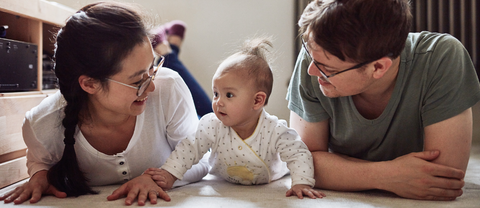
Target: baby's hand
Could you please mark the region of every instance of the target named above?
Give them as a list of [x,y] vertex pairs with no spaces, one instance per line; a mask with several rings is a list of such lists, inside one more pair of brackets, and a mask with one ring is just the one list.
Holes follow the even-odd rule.
[[149,168],[143,173],[146,174],[151,175],[151,177],[156,183],[156,184],[164,190],[168,190],[172,188],[173,184],[177,179],[177,178],[167,171],[162,169],[156,168]]
[[303,198],[304,195],[308,196],[313,199],[318,198],[322,198],[326,196],[325,194],[319,191],[315,190],[309,186],[307,185],[302,184],[298,184],[291,187],[291,189],[286,192],[286,197],[292,196],[295,195],[300,199],[304,199]]

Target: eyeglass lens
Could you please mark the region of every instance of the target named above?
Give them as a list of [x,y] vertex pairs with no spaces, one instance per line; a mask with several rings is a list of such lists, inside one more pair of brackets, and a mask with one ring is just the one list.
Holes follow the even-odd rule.
[[147,89],[150,84],[150,83],[152,80],[153,76],[149,76],[145,82],[141,85],[137,92],[137,96],[141,96],[146,89]]
[[[160,56],[159,58],[159,62],[157,66],[152,75],[150,75],[147,79],[139,88],[137,92],[137,96],[141,96],[143,93],[148,87],[153,79],[154,79],[157,72],[160,67],[162,67],[165,59],[163,56]],[[156,63],[156,60],[155,61]]]
[[307,54],[308,58],[311,64],[312,63],[313,63],[319,71],[322,76],[318,77],[323,81],[329,83],[330,83],[330,82],[327,75],[323,72],[317,64],[313,61],[313,57],[311,55],[308,51],[307,47],[304,40],[302,38],[302,45]]

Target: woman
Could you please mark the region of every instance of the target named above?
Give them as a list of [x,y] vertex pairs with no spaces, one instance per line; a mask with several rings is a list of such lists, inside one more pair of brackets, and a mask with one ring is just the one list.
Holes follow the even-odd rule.
[[[148,168],[161,166],[181,139],[194,134],[198,121],[191,95],[186,85],[178,74],[167,68],[160,68],[164,58],[159,56],[160,64],[155,68],[153,51],[147,30],[140,15],[132,8],[124,4],[109,2],[100,2],[85,6],[70,18],[57,34],[55,54],[55,72],[59,80],[60,91],[45,100],[26,114],[23,127],[24,140],[28,147],[27,156],[28,171],[31,177],[29,182],[0,198],[6,203],[13,202],[18,204],[30,199],[31,204],[37,202],[43,194],[49,194],[61,198],[68,196],[76,196],[95,192],[89,186],[112,184],[126,182],[109,196],[107,200],[114,200],[127,195],[125,202],[129,206],[138,197],[138,205],[144,205],[147,198],[155,205],[157,196],[169,202],[169,196],[147,175],[141,175]],[[183,183],[197,181],[207,174],[208,166],[204,162],[191,170],[187,179]]]

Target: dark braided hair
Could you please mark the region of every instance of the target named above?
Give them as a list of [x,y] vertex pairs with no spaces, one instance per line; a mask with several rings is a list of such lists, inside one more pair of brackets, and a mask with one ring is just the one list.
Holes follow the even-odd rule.
[[84,7],[68,19],[65,26],[60,29],[56,37],[54,61],[55,61],[55,73],[58,79],[60,91],[67,103],[64,109],[65,116],[61,122],[65,129],[64,134],[65,148],[61,160],[48,170],[47,176],[49,183],[69,196],[77,196],[95,192],[87,185],[88,180],[80,169],[78,164],[74,147],[75,141],[74,137],[77,125],[81,125],[82,118],[86,118],[88,98],[88,94],[82,90],[78,80],[82,74],[101,82],[104,88],[107,84],[105,79],[121,71],[121,61],[130,53],[135,46],[144,42],[149,35],[141,16],[133,8],[126,4],[113,2],[97,2]]

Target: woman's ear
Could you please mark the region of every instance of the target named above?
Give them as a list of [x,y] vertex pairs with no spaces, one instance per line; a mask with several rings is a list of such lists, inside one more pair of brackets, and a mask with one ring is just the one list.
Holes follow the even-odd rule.
[[90,94],[95,94],[100,88],[100,84],[98,80],[92,78],[85,75],[81,75],[78,79],[78,81],[82,89],[86,92]]
[[256,110],[261,109],[264,105],[266,100],[266,96],[267,97],[265,92],[261,91],[260,91],[255,94],[254,105],[253,107],[255,111]]
[[374,78],[378,79],[382,77],[388,70],[392,65],[393,64],[393,60],[388,57],[384,57],[374,62],[374,66],[375,68],[374,75],[373,73]]

